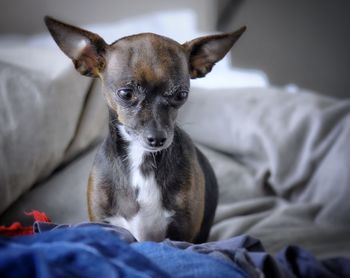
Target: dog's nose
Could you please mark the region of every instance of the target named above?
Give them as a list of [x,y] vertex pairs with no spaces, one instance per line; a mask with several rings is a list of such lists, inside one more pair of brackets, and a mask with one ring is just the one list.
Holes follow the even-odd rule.
[[162,147],[164,144],[167,138],[165,136],[162,132],[157,133],[159,134],[150,134],[147,136],[147,140],[148,144],[152,147]]

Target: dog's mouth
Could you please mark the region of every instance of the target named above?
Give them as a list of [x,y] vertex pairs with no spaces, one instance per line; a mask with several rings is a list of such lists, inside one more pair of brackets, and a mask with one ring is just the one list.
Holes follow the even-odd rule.
[[168,143],[165,143],[163,146],[159,147],[153,147],[149,146],[144,143],[141,143],[142,146],[145,152],[156,153],[160,152],[166,149],[170,146],[172,142]]

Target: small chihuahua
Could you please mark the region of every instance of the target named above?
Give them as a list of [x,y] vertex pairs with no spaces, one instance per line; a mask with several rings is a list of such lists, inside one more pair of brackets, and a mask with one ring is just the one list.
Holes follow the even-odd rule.
[[206,242],[217,206],[218,192],[217,182],[213,170],[205,156],[196,148],[187,134],[176,125],[176,118],[178,110],[188,98],[190,83],[190,78],[204,77],[218,61],[222,59],[247,28],[243,27],[232,33],[201,37],[182,44],[168,38],[150,33],[145,33],[124,37],[109,45],[97,34],[67,24],[45,16],[45,22],[52,36],[61,49],[73,62],[77,71],[83,75],[100,78],[103,86],[103,93],[109,109],[109,133],[97,153],[88,183],[88,212],[91,221],[101,221],[124,227],[132,233],[137,240],[161,241],[166,238],[197,243]]

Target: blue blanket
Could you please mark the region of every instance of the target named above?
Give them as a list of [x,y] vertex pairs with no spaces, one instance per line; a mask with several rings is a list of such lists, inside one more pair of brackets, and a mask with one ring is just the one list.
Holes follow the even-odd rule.
[[259,241],[247,236],[236,237],[228,240],[197,245],[181,242],[165,241],[161,243],[144,242],[139,244],[126,230],[106,225],[86,224],[73,227],[44,225],[37,227],[38,233],[32,236],[26,236],[11,238],[0,238],[0,277],[164,277],[263,277],[263,274],[267,277],[350,277],[350,259],[336,259],[319,262],[308,253],[300,248],[294,247],[288,247],[275,257],[265,253]]

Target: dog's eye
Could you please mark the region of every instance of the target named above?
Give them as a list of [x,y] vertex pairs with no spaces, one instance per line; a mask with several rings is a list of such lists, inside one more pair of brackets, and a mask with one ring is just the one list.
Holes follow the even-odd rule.
[[133,96],[133,90],[130,88],[122,88],[117,90],[117,94],[121,99],[125,101],[129,101],[132,100]]
[[180,90],[182,91],[179,91],[175,94],[174,99],[175,101],[180,102],[185,100],[188,96],[188,91]]

